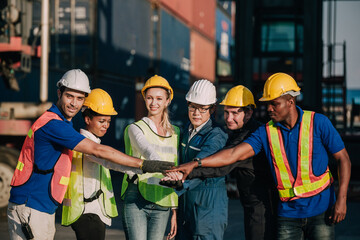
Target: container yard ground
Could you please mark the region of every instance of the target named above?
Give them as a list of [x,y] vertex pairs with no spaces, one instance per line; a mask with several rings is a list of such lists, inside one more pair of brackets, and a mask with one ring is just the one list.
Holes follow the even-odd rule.
[[[359,229],[360,223],[360,219],[358,216],[360,212],[360,181],[352,181],[350,184],[348,198],[348,212],[345,220],[336,226],[336,240],[360,240],[360,233]],[[229,199],[229,211],[228,226],[225,233],[224,240],[245,240],[243,226],[243,211],[238,199]],[[113,224],[106,232],[106,240],[124,240],[125,236],[122,225],[121,218],[119,216],[113,220]],[[75,240],[76,238],[73,230],[69,227],[62,227],[60,224],[60,214],[57,214],[56,221],[56,230],[55,240]],[[0,216],[0,240],[9,240],[9,237],[7,229],[7,221],[6,216]],[[121,174],[113,174],[113,182],[121,182]],[[115,192],[117,195],[120,187],[115,187]]]
[[[349,201],[348,206],[348,213],[346,219],[341,223],[336,226],[336,240],[360,240],[360,230],[359,232],[360,220],[358,214],[360,211],[360,200],[356,201]],[[242,216],[243,212],[238,199],[230,199],[229,204],[229,224],[225,233],[224,240],[244,240],[243,223]],[[106,240],[125,240],[125,235],[122,226],[120,216],[114,219],[113,226],[106,231]],[[55,236],[55,240],[75,240],[76,238],[74,233],[70,227],[62,227],[59,222],[59,218],[58,217],[56,227],[57,231]],[[9,240],[9,236],[7,230],[7,222],[6,217],[2,216],[0,219],[0,239],[5,240]],[[360,183],[358,187],[360,189]]]

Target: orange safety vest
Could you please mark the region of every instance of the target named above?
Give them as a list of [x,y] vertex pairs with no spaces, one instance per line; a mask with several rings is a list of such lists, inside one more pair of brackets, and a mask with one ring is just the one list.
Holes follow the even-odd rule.
[[272,162],[274,167],[277,181],[277,187],[281,201],[289,201],[301,198],[311,197],[325,190],[334,181],[328,166],[324,173],[319,176],[314,175],[312,167],[313,137],[313,132],[314,112],[308,111],[304,111],[299,132],[298,149],[297,172],[296,180],[291,171],[287,156],[285,150],[284,144],[280,127],[275,126],[274,121],[269,121],[266,125],[266,129],[272,158]]
[[11,182],[11,186],[15,187],[23,185],[29,180],[33,172],[36,172],[42,174],[48,174],[53,173],[50,184],[51,196],[57,203],[62,203],[69,181],[70,174],[71,170],[72,152],[70,149],[64,148],[53,169],[46,170],[42,170],[38,169],[36,164],[34,160],[34,133],[39,129],[45,125],[50,121],[55,119],[58,120],[62,120],[57,114],[49,111],[47,111],[37,119],[30,129],[27,135],[23,145],[13,177]]

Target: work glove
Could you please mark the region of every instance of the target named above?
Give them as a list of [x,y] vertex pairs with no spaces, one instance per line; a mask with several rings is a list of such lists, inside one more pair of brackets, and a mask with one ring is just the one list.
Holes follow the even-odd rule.
[[147,172],[151,173],[156,172],[165,172],[165,170],[169,170],[170,169],[174,166],[174,162],[170,162],[155,160],[143,160],[142,166],[140,168],[144,173]]
[[161,185],[168,187],[174,188],[179,191],[183,189],[183,184],[182,180],[162,180],[158,183]]

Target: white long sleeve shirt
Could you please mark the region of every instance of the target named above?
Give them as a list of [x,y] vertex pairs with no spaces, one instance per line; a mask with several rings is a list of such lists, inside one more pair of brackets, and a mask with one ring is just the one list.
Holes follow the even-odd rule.
[[[94,196],[100,188],[100,165],[112,170],[119,171],[127,173],[128,171],[131,173],[142,173],[141,169],[134,168],[113,163],[104,159],[98,158],[92,155],[85,154],[83,160],[83,170],[84,192],[84,197],[89,198]],[[98,215],[100,218],[106,225],[111,226],[111,219],[106,214],[100,197],[99,199],[93,201],[85,204],[85,208],[84,213],[90,213]],[[100,138],[96,137],[95,135],[88,131],[84,129],[80,129],[80,133],[87,138],[97,143],[101,142]]]
[[[128,133],[132,148],[136,149],[137,154],[132,155],[135,157],[139,157],[142,156],[147,160],[161,160],[160,156],[157,153],[148,141],[140,128],[134,124],[131,124],[128,129]],[[142,120],[150,126],[151,130],[157,134],[158,134],[158,132],[155,124],[152,120],[147,117],[143,117]],[[139,174],[137,172],[133,172],[127,171],[126,173],[128,174],[130,178],[135,174]],[[165,135],[170,137],[170,134]]]

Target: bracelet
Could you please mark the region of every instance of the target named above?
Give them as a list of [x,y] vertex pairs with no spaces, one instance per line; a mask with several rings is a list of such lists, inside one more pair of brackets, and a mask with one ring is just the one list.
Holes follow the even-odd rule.
[[140,159],[142,160],[142,162],[139,168],[141,171],[144,163],[144,160]]
[[193,161],[196,161],[198,163],[198,167],[201,167],[202,166],[201,159],[199,158],[194,158]]

